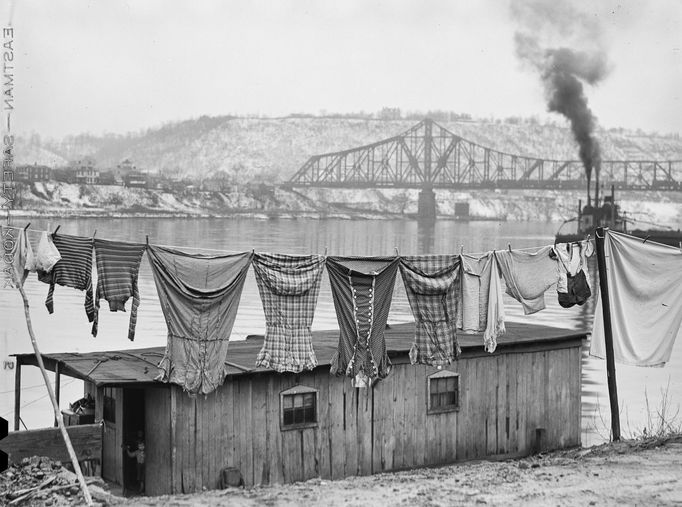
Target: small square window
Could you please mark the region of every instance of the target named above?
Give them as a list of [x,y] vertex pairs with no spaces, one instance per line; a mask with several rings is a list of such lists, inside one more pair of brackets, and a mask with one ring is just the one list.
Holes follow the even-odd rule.
[[281,430],[316,426],[318,421],[317,414],[317,390],[303,386],[297,386],[293,388],[280,393],[281,401]]
[[432,375],[427,378],[428,400],[428,413],[438,413],[442,412],[455,411],[459,409],[459,375],[448,371],[441,371]]

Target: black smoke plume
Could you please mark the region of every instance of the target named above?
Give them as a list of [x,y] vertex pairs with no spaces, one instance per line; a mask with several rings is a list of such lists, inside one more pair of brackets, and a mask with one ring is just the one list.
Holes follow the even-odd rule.
[[[561,114],[569,120],[573,135],[579,147],[579,155],[583,164],[588,184],[588,205],[590,184],[593,167],[598,174],[601,160],[600,147],[594,135],[596,119],[588,105],[583,83],[595,85],[607,75],[608,67],[605,55],[598,45],[598,26],[583,14],[574,11],[565,3],[557,2],[551,3],[550,2],[517,2],[512,5],[512,13],[523,24],[535,26],[535,31],[527,29],[515,35],[516,52],[518,57],[530,64],[540,74],[544,87],[549,111]],[[589,51],[582,51],[565,47],[552,48],[542,47],[539,41],[542,32],[551,32],[563,39],[590,43],[595,46]]]

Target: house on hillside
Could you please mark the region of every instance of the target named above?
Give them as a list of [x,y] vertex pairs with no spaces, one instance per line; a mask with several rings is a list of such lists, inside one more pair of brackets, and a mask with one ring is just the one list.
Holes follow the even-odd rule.
[[29,182],[46,181],[50,180],[52,171],[50,167],[36,164],[17,166],[15,169],[15,177],[16,181],[25,182]]
[[[146,494],[186,493],[218,488],[227,470],[239,472],[246,486],[294,482],[317,477],[332,479],[481,458],[505,458],[523,456],[539,451],[580,445],[581,401],[581,347],[586,333],[542,326],[509,323],[493,355],[484,351],[481,335],[461,335],[462,354],[457,362],[442,368],[411,364],[408,355],[413,340],[414,323],[398,325],[386,330],[386,343],[393,366],[389,376],[369,388],[353,388],[350,379],[329,375],[329,361],[338,345],[338,331],[314,332],[313,344],[320,364],[312,371],[282,374],[253,366],[264,339],[258,336],[229,344],[228,374],[222,386],[206,396],[189,397],[178,385],[156,382],[157,366],[164,353],[163,347],[105,352],[43,354],[46,367],[56,373],[56,391],[62,375],[84,380],[86,394],[95,399],[94,424],[84,425],[89,435],[88,452],[99,448],[102,477],[125,487],[135,482],[135,462],[127,457],[121,445],[132,442],[141,430],[146,446]],[[37,364],[34,354],[16,355],[16,389],[19,394],[22,368]],[[11,439],[27,431],[14,431],[0,445],[12,455]],[[15,395],[15,430],[18,430],[20,394]],[[100,441],[92,440],[99,431]]]
[[90,185],[98,184],[99,180],[99,171],[96,167],[96,161],[91,157],[84,157],[83,159],[79,160],[75,163],[76,183]]
[[148,180],[148,176],[144,173],[136,171],[132,171],[124,175],[123,178],[126,187],[141,188],[148,188],[149,183]]

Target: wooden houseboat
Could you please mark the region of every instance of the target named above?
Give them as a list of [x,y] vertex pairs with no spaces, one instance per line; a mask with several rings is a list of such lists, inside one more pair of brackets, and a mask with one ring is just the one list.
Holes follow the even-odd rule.
[[[44,354],[45,367],[56,373],[57,386],[62,375],[84,380],[86,393],[95,398],[95,424],[87,424],[87,453],[75,443],[79,457],[101,459],[101,474],[106,480],[126,486],[134,481],[134,460],[127,457],[122,445],[133,442],[138,431],[143,431],[146,448],[146,495],[194,492],[222,487],[225,470],[239,471],[246,487],[261,484],[289,483],[313,478],[334,479],[423,466],[441,465],[470,459],[519,457],[542,450],[579,446],[581,431],[581,348],[586,332],[507,322],[507,332],[492,355],[483,350],[481,335],[460,335],[461,359],[444,368],[410,365],[408,353],[413,340],[414,324],[401,324],[386,330],[386,341],[393,367],[389,376],[370,389],[352,387],[350,379],[329,375],[329,361],[338,344],[338,331],[315,332],[313,344],[320,364],[312,371],[282,374],[253,366],[264,339],[256,336],[229,345],[229,374],[221,387],[207,396],[189,397],[179,386],[154,381],[163,348],[84,353]],[[15,417],[19,417],[21,369],[37,363],[34,354],[18,354]],[[12,459],[26,454],[26,443],[20,452],[10,438],[1,443]],[[16,438],[28,431],[9,433]],[[38,441],[35,449],[46,450]],[[68,428],[76,435],[78,426]],[[92,456],[93,448],[102,455]]]

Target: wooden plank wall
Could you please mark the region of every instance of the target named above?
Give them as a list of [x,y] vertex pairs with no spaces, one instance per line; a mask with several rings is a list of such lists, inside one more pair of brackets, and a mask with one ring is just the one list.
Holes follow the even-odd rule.
[[[396,364],[390,375],[371,390],[353,388],[349,379],[330,376],[326,368],[299,374],[260,374],[230,378],[213,394],[191,398],[175,386],[176,404],[175,432],[176,454],[172,472],[169,492],[192,492],[219,487],[220,471],[225,467],[236,467],[241,471],[245,485],[288,483],[316,477],[333,479],[405,468],[451,463],[460,460],[504,455],[511,456],[528,454],[536,445],[536,428],[544,428],[541,449],[557,448],[580,445],[580,347],[489,355],[461,359],[447,369],[460,374],[460,410],[455,412],[427,415],[427,376],[439,371],[433,367]],[[279,392],[299,384],[319,390],[319,427],[280,431]]]
[[[8,463],[19,463],[24,457],[43,456],[70,464],[70,457],[60,429],[56,428],[41,429],[10,432],[7,437],[0,441],[0,450],[8,454]],[[72,426],[66,428],[74,450],[79,461],[94,459],[101,459],[102,451],[102,427],[101,423]]]

